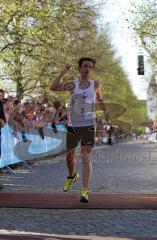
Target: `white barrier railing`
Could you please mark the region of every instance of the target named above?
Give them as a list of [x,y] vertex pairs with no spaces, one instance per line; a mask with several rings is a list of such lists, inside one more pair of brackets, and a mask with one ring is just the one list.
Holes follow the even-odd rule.
[[37,129],[36,128],[32,128],[27,131],[26,132],[26,136],[28,140],[27,142],[23,142],[21,137],[21,133],[19,131],[18,135],[20,138],[16,138],[13,133],[13,130],[7,123],[4,128],[1,129],[1,147],[0,168],[6,167],[5,166],[28,160],[34,159],[51,155],[53,156],[65,150],[66,146],[66,128],[62,125],[56,125],[58,130],[56,134],[55,134],[50,126],[44,128],[44,139],[41,138]]

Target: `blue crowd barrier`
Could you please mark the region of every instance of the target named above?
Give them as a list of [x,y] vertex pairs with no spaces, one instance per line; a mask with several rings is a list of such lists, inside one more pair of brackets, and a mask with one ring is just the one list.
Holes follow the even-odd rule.
[[21,134],[19,131],[18,134],[19,138],[18,139],[14,136],[12,127],[10,127],[7,123],[4,128],[1,129],[1,149],[0,164],[0,168],[27,160],[29,160],[50,155],[54,155],[65,150],[66,140],[66,128],[62,125],[56,125],[57,129],[57,134],[53,133],[53,131],[50,125],[44,128],[44,139],[41,138],[37,129],[35,128],[30,128],[30,129],[26,131],[26,136],[28,140],[27,142],[23,142],[22,139]]

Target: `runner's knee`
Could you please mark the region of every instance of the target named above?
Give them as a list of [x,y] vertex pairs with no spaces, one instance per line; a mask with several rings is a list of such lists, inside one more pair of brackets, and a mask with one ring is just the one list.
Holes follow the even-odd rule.
[[82,158],[83,164],[89,164],[91,161],[90,153],[85,151],[85,152],[82,153]]

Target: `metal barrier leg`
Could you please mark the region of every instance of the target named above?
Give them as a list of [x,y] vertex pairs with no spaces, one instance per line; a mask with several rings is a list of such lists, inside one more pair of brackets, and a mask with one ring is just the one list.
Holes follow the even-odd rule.
[[29,164],[24,161],[21,162],[30,170],[32,170],[32,168]]
[[6,166],[6,167],[10,173],[15,174],[16,174],[15,171],[14,171],[8,166]]

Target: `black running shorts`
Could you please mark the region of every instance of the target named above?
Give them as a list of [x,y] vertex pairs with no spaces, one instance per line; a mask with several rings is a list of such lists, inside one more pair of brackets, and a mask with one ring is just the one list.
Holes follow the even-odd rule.
[[67,149],[71,149],[77,147],[80,142],[81,142],[81,146],[89,146],[93,147],[95,143],[95,128],[94,126],[90,126],[74,127],[68,126],[67,128],[66,143],[66,147]]

